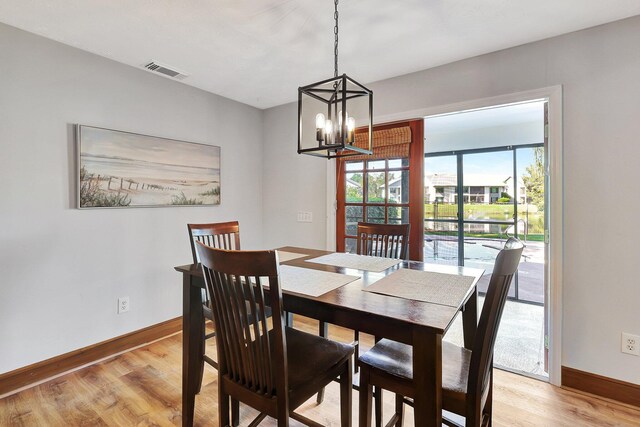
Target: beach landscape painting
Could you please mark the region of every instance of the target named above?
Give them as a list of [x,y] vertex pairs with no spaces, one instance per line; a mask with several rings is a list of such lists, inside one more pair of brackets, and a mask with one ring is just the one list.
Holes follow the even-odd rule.
[[79,125],[77,130],[79,159],[78,164],[78,208],[111,208],[201,205],[220,205],[220,147],[88,126]]

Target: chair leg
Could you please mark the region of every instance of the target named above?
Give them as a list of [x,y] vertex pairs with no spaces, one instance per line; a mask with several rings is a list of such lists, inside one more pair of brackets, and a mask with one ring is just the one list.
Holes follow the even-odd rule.
[[[375,421],[376,427],[381,427],[383,422],[383,392],[382,388],[378,387],[374,387],[374,403]],[[377,336],[374,336],[375,343],[380,342],[381,338]]]
[[340,397],[341,427],[351,427],[352,423],[352,359],[350,358],[347,362],[344,370],[340,377]]
[[383,409],[382,411],[383,403],[383,394],[382,396],[383,391],[381,387],[376,386],[373,393],[374,399],[375,423],[376,427],[381,427],[383,422]]
[[373,391],[370,382],[368,367],[360,370],[360,379],[359,402],[359,427],[371,427],[372,417],[371,418],[372,406],[372,397]]
[[287,409],[288,405],[284,403],[279,403],[277,409],[276,408],[277,420],[277,427],[289,427],[289,417],[290,415],[288,410]]
[[196,395],[200,393],[203,382],[204,370],[205,363],[204,356],[206,352],[206,319],[203,315],[203,323],[202,328],[203,328],[201,340],[202,340],[202,348],[200,366],[198,378],[198,383],[196,391]]
[[488,385],[489,389],[487,398],[483,412],[483,420],[485,415],[487,420],[486,426],[491,427],[492,425],[492,402],[493,380],[493,363],[491,363],[490,368],[491,370],[489,378],[489,383]]
[[355,372],[357,373],[359,370],[359,343],[360,339],[359,335],[359,331],[355,330],[357,331],[354,331],[355,351],[354,355],[355,365]]
[[[328,325],[327,323],[323,321],[319,321],[319,336],[324,337],[328,337]],[[317,403],[318,405],[322,403],[324,398],[324,388],[323,388],[318,392],[317,397]]]
[[398,417],[396,423],[395,422],[395,427],[402,427],[403,425],[404,413],[404,399],[402,395],[396,394],[396,406],[395,410]]
[[239,401],[235,399],[231,399],[231,414],[232,426],[234,427],[238,427],[239,425],[239,418],[240,420],[239,411]]
[[[219,426],[222,427],[230,427],[229,408],[229,396],[225,394],[219,385],[218,394],[218,404]],[[220,375],[219,376],[219,381],[223,381]]]

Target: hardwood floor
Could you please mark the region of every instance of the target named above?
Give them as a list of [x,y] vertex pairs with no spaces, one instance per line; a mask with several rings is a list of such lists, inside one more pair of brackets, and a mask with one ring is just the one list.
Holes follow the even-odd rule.
[[[152,344],[28,389],[0,400],[0,426],[173,426],[181,424],[181,335],[177,334]],[[494,426],[640,426],[640,409],[627,406],[551,386],[543,382],[496,370],[494,394]],[[196,400],[195,426],[217,426],[217,376],[213,368],[207,367],[202,391]],[[299,408],[299,412],[327,426],[339,426],[339,408],[338,385],[333,383],[327,390],[324,403],[318,407],[313,399]],[[296,316],[295,327],[313,332],[317,330],[317,322]],[[335,339],[349,341],[352,336],[350,331],[330,326],[330,336]],[[242,405],[241,410],[241,426],[249,423],[257,413]],[[385,414],[390,415],[393,409],[393,398],[388,394],[385,398]],[[412,409],[407,408],[405,426],[413,426]],[[357,395],[354,394],[354,426],[357,426]],[[260,426],[276,426],[275,420],[267,419]],[[366,349],[373,341],[365,334],[363,345]],[[215,345],[207,350],[215,355]],[[291,426],[302,425],[291,419]]]

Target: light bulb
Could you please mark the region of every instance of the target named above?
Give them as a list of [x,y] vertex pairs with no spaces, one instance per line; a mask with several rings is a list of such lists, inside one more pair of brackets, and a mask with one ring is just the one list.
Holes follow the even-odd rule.
[[347,142],[351,144],[354,142],[355,134],[355,118],[353,117],[349,117],[347,121]]
[[325,126],[325,118],[324,114],[320,113],[319,112],[316,116],[316,129],[323,129]]
[[[339,126],[340,131],[342,129],[343,117],[343,113],[341,109],[338,114]],[[346,114],[347,120],[347,124],[349,118],[348,113]]]
[[326,120],[325,125],[325,133],[328,135],[330,135],[332,132],[333,131],[332,124],[331,120]]

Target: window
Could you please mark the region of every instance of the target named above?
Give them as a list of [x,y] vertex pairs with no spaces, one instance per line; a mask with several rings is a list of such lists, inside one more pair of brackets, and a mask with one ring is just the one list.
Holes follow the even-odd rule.
[[356,252],[357,222],[383,223],[392,224],[411,223],[412,227],[409,245],[409,258],[414,259],[422,259],[422,245],[418,244],[412,249],[411,241],[422,242],[423,186],[421,181],[423,157],[422,130],[422,121],[406,122],[392,125],[378,126],[374,127],[374,154],[370,156],[356,156],[339,159],[337,165],[337,251]]
[[344,232],[346,252],[356,252],[356,235],[358,222],[382,223],[397,224],[409,222],[409,162],[408,158],[396,159],[371,160],[363,161],[346,161],[344,186],[345,194],[345,225]]

